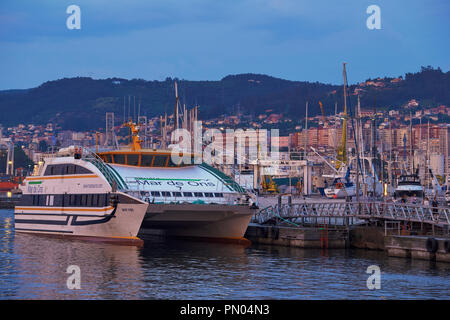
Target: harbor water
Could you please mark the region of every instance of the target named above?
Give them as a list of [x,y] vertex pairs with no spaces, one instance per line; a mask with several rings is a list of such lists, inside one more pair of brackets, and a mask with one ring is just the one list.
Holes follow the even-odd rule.
[[[347,250],[319,250],[255,245],[244,247],[239,245],[165,239],[154,237],[144,237],[145,243],[143,247],[117,245],[95,242],[62,239],[14,232],[14,218],[12,210],[0,210],[0,299],[450,299],[450,264],[389,257],[383,251]],[[380,279],[381,288],[370,290],[367,285],[371,273],[367,273],[368,266],[378,266],[381,272]],[[68,270],[69,266],[78,266],[80,273],[80,289],[69,289],[68,280],[72,273]]]

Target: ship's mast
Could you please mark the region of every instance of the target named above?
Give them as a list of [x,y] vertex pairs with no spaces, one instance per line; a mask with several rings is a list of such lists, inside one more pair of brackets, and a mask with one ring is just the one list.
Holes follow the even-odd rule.
[[178,106],[179,100],[177,87],[177,83],[175,80],[175,95],[176,101],[175,99],[174,114],[174,130],[178,129],[179,125],[178,120]]
[[337,166],[338,170],[343,164],[347,164],[347,95],[346,86],[347,82],[346,69],[346,63],[343,63],[343,72],[344,84],[343,88],[344,96],[344,110],[343,121],[342,134],[341,145],[338,150],[337,159],[338,159],[336,168]]

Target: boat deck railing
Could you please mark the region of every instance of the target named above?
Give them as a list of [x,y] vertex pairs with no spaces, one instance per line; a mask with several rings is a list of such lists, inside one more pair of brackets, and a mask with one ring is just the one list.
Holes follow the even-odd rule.
[[83,149],[83,160],[87,161],[91,163],[100,170],[100,171],[105,177],[111,186],[116,188],[120,190],[127,190],[128,188],[127,184],[121,180],[119,176],[114,173],[113,169],[100,158],[96,153],[91,151],[88,149]]
[[253,218],[253,222],[263,224],[275,219],[280,218],[284,220],[293,221],[299,218],[354,218],[362,220],[380,219],[385,220],[415,222],[430,224],[448,228],[450,225],[450,207],[441,207],[421,206],[405,204],[381,202],[320,202],[314,203],[302,203],[274,205],[265,208],[256,213]]

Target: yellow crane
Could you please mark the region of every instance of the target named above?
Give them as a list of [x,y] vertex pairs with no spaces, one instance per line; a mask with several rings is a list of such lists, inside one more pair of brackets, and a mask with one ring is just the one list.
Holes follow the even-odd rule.
[[320,101],[319,100],[319,105],[321,110],[322,116],[322,120],[325,125],[325,115],[322,102]]

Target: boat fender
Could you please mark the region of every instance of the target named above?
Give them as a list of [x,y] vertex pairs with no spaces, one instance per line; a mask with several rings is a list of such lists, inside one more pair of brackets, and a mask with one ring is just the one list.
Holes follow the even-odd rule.
[[436,239],[432,238],[428,238],[426,244],[426,248],[428,252],[435,253],[437,251],[438,247],[438,243]]
[[450,251],[450,240],[445,240],[444,243],[444,251],[445,253],[449,253]]

